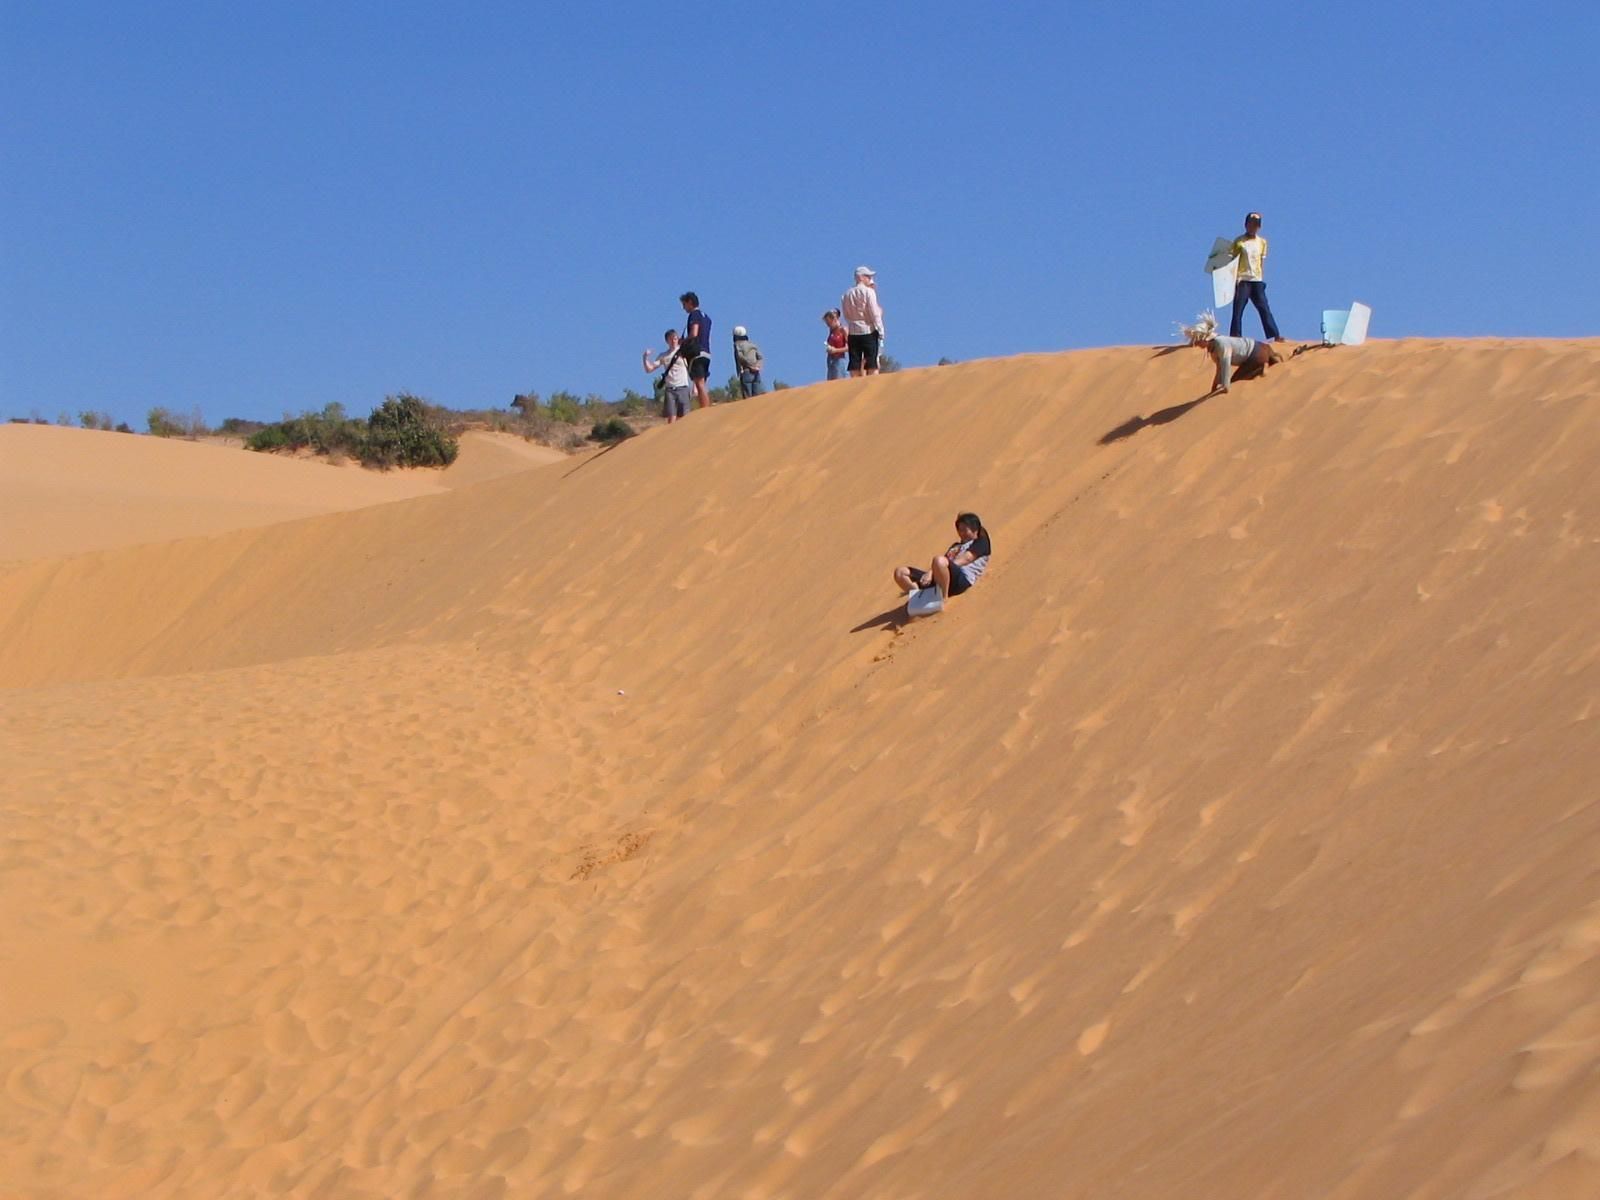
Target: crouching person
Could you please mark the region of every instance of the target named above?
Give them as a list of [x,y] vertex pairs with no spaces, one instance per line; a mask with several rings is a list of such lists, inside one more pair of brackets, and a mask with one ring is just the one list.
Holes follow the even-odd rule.
[[958,595],[972,587],[985,571],[991,554],[991,543],[989,534],[976,513],[963,512],[955,520],[957,540],[942,554],[934,558],[927,571],[910,565],[898,567],[893,574],[896,585],[908,596],[915,591],[930,586],[937,586],[942,599]]
[[1204,347],[1215,364],[1215,374],[1212,386],[1212,394],[1229,391],[1233,378],[1247,378],[1263,373],[1267,367],[1282,362],[1281,356],[1266,342],[1240,336],[1225,336],[1217,333],[1215,316],[1207,311],[1201,314],[1193,325],[1180,327],[1190,344]]

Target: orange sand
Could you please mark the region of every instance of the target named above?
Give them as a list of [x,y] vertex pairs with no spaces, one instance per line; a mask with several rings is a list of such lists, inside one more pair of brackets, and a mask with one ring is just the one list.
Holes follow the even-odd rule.
[[461,487],[551,463],[572,461],[568,455],[551,447],[529,441],[513,434],[484,431],[468,431],[459,438],[460,451],[457,460],[440,474],[439,480],[447,487]]
[[[441,494],[215,536],[0,567],[0,1081],[0,1188],[14,1196],[769,1198],[1588,1198],[1600,1193],[1600,481],[1600,342],[1412,342],[1313,352],[1189,410],[1210,374],[1199,353],[1120,349],[979,363],[792,391],[715,410],[590,457]],[[941,616],[900,628],[888,571],[942,547],[958,506],[982,512],[996,539],[990,576]]]
[[217,445],[50,426],[0,424],[0,514],[0,561],[58,555],[220,532],[417,496],[440,490],[436,473],[374,472],[353,465],[334,470],[324,463],[246,452]]

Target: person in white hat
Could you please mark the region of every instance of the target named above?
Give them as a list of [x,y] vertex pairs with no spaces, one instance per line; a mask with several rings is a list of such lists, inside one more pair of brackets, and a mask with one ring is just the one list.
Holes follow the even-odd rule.
[[842,297],[840,308],[847,335],[849,374],[853,377],[878,374],[880,353],[885,334],[883,312],[876,293],[875,270],[866,266],[857,266],[854,275],[855,283]]
[[741,394],[745,398],[761,395],[764,390],[761,379],[763,356],[758,346],[749,339],[747,328],[737,325],[733,330],[733,347]]

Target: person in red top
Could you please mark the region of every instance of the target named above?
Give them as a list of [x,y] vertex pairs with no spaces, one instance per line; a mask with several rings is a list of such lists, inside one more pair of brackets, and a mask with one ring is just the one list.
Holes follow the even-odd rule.
[[839,309],[830,309],[821,317],[829,329],[825,343],[826,353],[826,378],[830,381],[843,377],[848,351],[848,338],[841,320],[841,313]]

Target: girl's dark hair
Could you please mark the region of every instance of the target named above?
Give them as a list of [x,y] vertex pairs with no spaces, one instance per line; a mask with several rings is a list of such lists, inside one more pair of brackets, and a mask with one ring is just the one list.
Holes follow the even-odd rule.
[[976,530],[980,533],[984,532],[984,527],[981,520],[977,514],[972,512],[961,512],[956,519],[956,523]]
[[686,292],[680,296],[680,303],[687,302],[695,307],[699,307],[700,302],[697,294],[692,292]]
[[675,329],[668,329],[663,336],[669,339],[679,335]]

